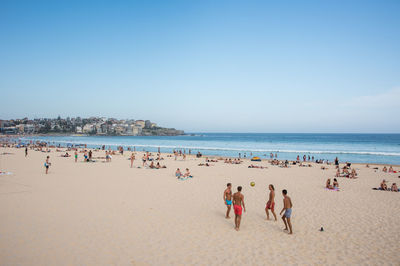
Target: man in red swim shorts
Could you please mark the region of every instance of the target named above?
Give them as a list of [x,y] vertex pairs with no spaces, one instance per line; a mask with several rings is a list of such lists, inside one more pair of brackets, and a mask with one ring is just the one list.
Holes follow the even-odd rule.
[[244,200],[244,196],[245,195],[241,194],[242,187],[240,186],[237,188],[238,192],[234,193],[233,197],[233,201],[235,217],[235,230],[239,231],[241,219],[242,211],[242,205],[243,207],[243,211],[246,212]]
[[270,193],[269,194],[269,199],[266,205],[266,209],[265,209],[267,217],[267,220],[269,220],[269,211],[267,210],[271,210],[272,213],[275,219],[276,222],[277,220],[277,219],[276,215],[274,211],[275,201],[274,203],[275,194],[274,187],[271,183],[269,186]]

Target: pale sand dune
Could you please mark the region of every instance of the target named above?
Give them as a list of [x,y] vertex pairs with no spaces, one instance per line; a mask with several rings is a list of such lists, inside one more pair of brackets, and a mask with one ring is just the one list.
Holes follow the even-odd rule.
[[[50,152],[52,165],[49,174],[45,176],[43,164],[47,153],[30,151],[28,158],[24,158],[24,151],[0,148],[0,153],[10,151],[15,155],[0,155],[0,170],[14,172],[9,176],[0,176],[0,265],[187,265],[191,264],[210,265],[232,264],[261,265],[285,264],[310,265],[320,264],[333,265],[376,264],[399,265],[400,261],[400,193],[373,191],[371,187],[377,187],[382,179],[399,183],[398,174],[387,174],[369,169],[362,165],[357,166],[360,178],[354,180],[339,178],[341,192],[325,191],[324,185],[327,178],[333,178],[336,169],[322,171],[318,165],[311,168],[292,167],[288,169],[271,166],[264,161],[256,165],[268,165],[269,169],[248,169],[249,162],[239,165],[228,165],[220,162],[211,167],[197,167],[198,163],[205,160],[191,157],[184,161],[163,157],[168,168],[157,170],[129,168],[128,152],[123,156],[113,156],[113,163],[74,163],[74,159],[57,157],[62,153]],[[292,219],[294,235],[290,236],[282,231],[283,223],[264,220],[268,183],[273,183],[277,191],[276,211],[278,215],[282,207],[281,189],[286,188],[294,203]],[[247,211],[243,216],[240,233],[235,231],[233,219],[227,220],[223,217],[226,209],[222,199],[222,194],[227,182],[232,182],[235,192],[238,185],[242,185]],[[179,182],[174,175],[176,167],[183,169],[189,167],[195,178]],[[141,153],[137,153],[135,167],[141,164]],[[94,156],[102,156],[103,152],[95,152]],[[251,181],[256,183],[255,187],[248,186]],[[323,225],[325,232],[318,231]]]

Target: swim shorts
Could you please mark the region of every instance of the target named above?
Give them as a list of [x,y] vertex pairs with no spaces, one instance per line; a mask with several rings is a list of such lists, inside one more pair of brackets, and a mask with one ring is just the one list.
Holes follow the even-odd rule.
[[275,202],[274,201],[271,205],[271,202],[268,201],[266,205],[266,209],[271,209],[271,211],[274,211]]
[[232,201],[230,200],[226,200],[226,204],[230,206],[231,204],[232,206]]
[[242,207],[238,205],[234,205],[234,213],[237,215],[242,215]]
[[290,208],[288,209],[286,209],[284,215],[286,218],[290,218],[291,217],[292,209]]

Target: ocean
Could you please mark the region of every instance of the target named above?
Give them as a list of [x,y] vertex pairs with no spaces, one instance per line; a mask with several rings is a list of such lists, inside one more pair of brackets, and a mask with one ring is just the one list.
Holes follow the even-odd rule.
[[375,163],[400,165],[400,134],[300,134],[278,133],[195,133],[181,136],[136,136],[43,136],[21,137],[21,142],[42,141],[57,145],[87,144],[88,148],[95,148],[104,145],[108,148],[115,148],[119,146],[135,148],[138,152],[143,150],[154,152],[160,148],[161,152],[170,152],[174,149],[183,149],[193,154],[199,151],[205,155],[237,157],[239,153],[248,157],[258,156],[263,159],[268,158],[271,152],[278,154],[278,159],[295,160],[297,156],[310,155],[317,159],[323,159],[331,161],[337,156],[341,162],[366,163]]

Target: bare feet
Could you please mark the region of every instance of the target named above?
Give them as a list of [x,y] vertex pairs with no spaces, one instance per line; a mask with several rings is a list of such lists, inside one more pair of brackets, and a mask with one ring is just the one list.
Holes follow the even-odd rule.
[[229,219],[232,217],[227,216],[224,218]]

